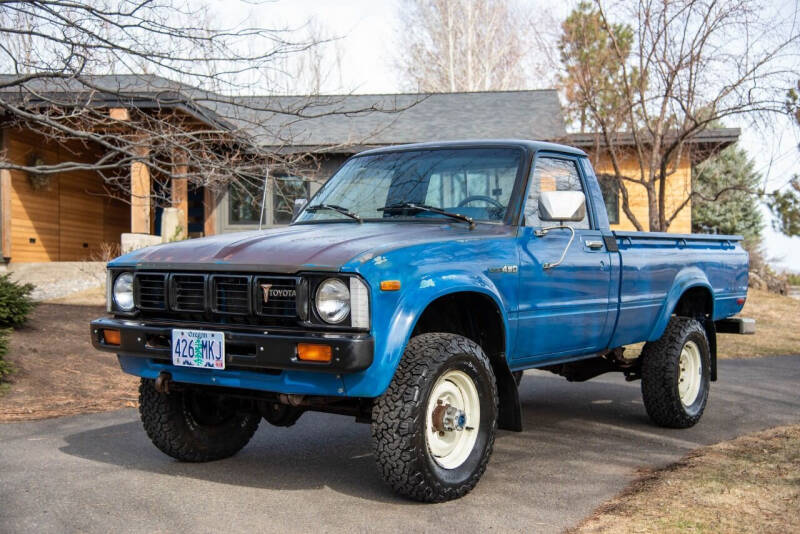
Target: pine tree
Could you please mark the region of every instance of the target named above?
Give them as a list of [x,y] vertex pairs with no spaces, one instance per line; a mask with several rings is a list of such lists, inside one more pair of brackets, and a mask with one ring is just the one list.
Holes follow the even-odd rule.
[[754,161],[748,157],[746,151],[734,144],[714,156],[693,167],[693,182],[692,227],[693,232],[743,235],[747,241],[754,242],[759,240],[763,227],[762,215],[759,209],[759,190],[762,178],[755,170]]

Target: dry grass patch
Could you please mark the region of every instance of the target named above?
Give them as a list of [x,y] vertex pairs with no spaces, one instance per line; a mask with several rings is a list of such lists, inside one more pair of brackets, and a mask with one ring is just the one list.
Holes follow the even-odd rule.
[[[756,319],[756,333],[752,335],[739,335],[721,334],[717,336],[719,358],[742,358],[796,354],[800,353],[800,300],[762,290],[749,289],[747,301],[740,316]],[[625,357],[632,358],[639,355],[644,343],[626,346]]]
[[105,315],[104,308],[98,307],[39,304],[26,326],[12,332],[6,359],[14,368],[7,391],[0,397],[0,422],[37,419],[82,413],[95,412],[136,406],[138,379],[122,372],[114,355],[97,351],[92,347],[89,332],[89,320]]
[[747,336],[731,335],[718,335],[718,354],[720,358],[737,358],[757,356],[795,354],[800,353],[800,300],[793,298],[764,291],[749,289],[747,301],[740,315],[756,319],[756,334]]
[[651,533],[674,532],[697,533],[733,533],[748,532],[781,533],[796,532],[800,521],[800,425],[776,428],[697,450],[680,462],[665,469],[646,474],[619,496],[596,511],[593,516],[574,529],[573,533]]

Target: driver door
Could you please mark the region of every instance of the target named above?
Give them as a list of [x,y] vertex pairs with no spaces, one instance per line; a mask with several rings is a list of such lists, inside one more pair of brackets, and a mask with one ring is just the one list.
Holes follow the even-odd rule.
[[[590,353],[605,348],[610,334],[606,324],[609,316],[610,258],[600,231],[592,228],[591,206],[584,185],[577,159],[566,155],[546,153],[537,155],[525,206],[524,225],[519,232],[520,262],[520,286],[516,360],[534,360],[553,359]],[[568,247],[571,232],[566,229],[549,230],[544,236],[537,236],[535,231],[544,227],[558,226],[558,223],[540,220],[538,210],[539,195],[545,191],[580,191],[587,197],[586,215],[581,221],[565,223],[575,229],[574,239]],[[542,264],[556,261],[568,246],[562,264],[546,270]]]

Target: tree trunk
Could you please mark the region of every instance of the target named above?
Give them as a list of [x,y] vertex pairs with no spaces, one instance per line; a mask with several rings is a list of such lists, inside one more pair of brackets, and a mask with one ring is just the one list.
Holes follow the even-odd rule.
[[648,183],[646,187],[648,204],[649,231],[654,232],[660,232],[664,230],[661,224],[661,218],[659,208],[659,198],[654,184]]

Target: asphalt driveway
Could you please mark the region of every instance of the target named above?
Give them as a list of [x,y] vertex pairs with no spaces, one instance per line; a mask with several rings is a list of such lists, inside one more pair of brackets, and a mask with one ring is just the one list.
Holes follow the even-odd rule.
[[500,432],[487,473],[474,491],[461,500],[439,505],[421,505],[396,498],[382,483],[374,467],[368,427],[341,416],[308,413],[292,429],[275,428],[263,423],[252,442],[234,458],[208,464],[182,464],[155,450],[143,432],[135,410],[0,425],[0,532],[144,532],[187,531],[198,532],[421,531],[499,531],[556,532],[579,522],[598,505],[625,487],[640,467],[658,467],[676,460],[693,448],[776,425],[800,422],[800,356],[720,361],[720,381],[712,385],[710,401],[701,424],[689,430],[668,430],[651,426],[643,409],[638,382],[626,384],[621,376],[611,375],[577,385],[545,373],[527,373],[521,387],[526,430],[522,433]]

